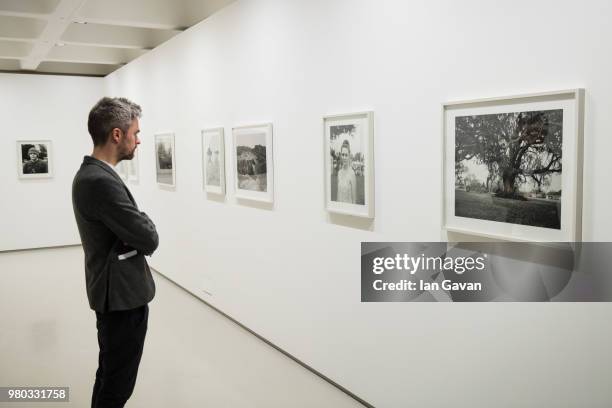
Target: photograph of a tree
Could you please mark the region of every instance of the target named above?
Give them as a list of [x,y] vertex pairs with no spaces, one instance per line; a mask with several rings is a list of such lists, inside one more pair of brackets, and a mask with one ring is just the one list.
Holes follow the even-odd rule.
[[158,161],[160,169],[173,169],[172,156],[172,147],[169,142],[164,144],[163,142],[158,144],[157,149]]
[[266,142],[264,134],[255,134],[241,137],[248,137],[248,140],[243,140],[241,145],[240,139],[236,147],[236,168],[238,183],[238,188],[246,190],[265,192],[267,191],[267,161]]
[[562,163],[563,121],[563,109],[528,111],[455,117],[455,215],[460,216],[559,229]]

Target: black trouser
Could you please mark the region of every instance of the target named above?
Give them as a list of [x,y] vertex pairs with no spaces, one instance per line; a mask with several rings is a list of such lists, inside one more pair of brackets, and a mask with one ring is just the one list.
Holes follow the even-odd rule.
[[101,313],[96,311],[99,349],[99,362],[92,397],[92,408],[122,408],[131,395],[135,385],[139,365],[142,355],[148,320],[148,304],[134,309]]

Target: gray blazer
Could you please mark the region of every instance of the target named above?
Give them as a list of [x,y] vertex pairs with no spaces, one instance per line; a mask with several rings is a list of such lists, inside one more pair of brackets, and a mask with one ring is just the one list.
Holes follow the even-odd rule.
[[107,164],[87,155],[74,178],[72,189],[72,200],[74,212],[85,256],[86,289],[91,309],[101,312],[132,309],[146,304],[152,300],[155,294],[155,285],[148,265],[144,256],[153,254],[158,245],[158,236],[155,225],[144,212],[140,212],[131,194],[119,176]]

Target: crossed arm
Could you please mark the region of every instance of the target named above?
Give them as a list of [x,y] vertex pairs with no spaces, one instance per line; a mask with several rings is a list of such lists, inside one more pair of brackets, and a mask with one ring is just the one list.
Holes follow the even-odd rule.
[[139,211],[137,207],[131,201],[123,185],[120,184],[113,180],[104,178],[96,181],[96,201],[94,204],[95,211],[98,219],[114,233],[123,242],[127,245],[136,249],[147,256],[151,254],[158,248],[159,240],[155,225],[149,217],[143,212]]

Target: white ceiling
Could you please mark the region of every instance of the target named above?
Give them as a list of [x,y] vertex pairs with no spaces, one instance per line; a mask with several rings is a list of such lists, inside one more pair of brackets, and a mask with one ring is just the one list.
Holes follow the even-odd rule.
[[162,43],[189,27],[204,19],[235,0],[0,0],[0,72],[10,72],[68,74],[104,76]]

